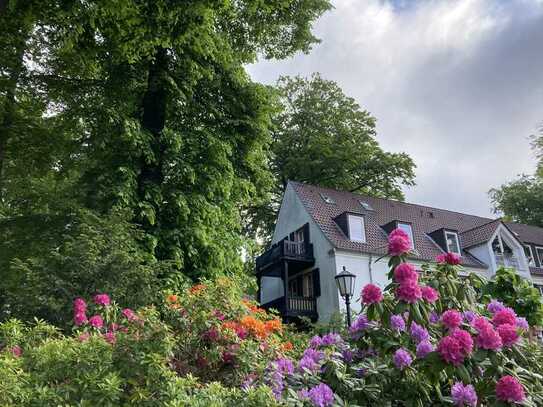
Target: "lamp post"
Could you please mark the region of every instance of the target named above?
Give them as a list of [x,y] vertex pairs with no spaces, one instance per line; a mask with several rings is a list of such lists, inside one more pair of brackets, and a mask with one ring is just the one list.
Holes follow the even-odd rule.
[[341,296],[344,298],[346,306],[347,316],[346,314],[347,327],[351,327],[351,319],[350,300],[353,295],[356,276],[353,274],[348,272],[345,266],[343,266],[343,270],[335,276],[336,283]]

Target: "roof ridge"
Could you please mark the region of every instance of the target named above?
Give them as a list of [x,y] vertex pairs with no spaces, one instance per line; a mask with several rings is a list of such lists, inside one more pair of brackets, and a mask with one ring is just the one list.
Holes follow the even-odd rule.
[[336,189],[328,187],[323,187],[318,185],[297,181],[289,180],[288,183],[295,183],[300,185],[318,188],[333,191],[342,193],[346,193],[354,195],[361,197],[366,197],[379,200],[393,202],[404,205],[414,206],[417,207],[431,209],[473,217],[486,220],[490,222],[502,219],[498,218],[494,219],[485,217],[452,210],[414,203],[396,200],[397,199],[379,197],[375,196],[358,194],[354,192]]
[[460,232],[460,234],[463,234],[485,226],[498,221],[502,223],[503,223],[502,219],[500,218],[498,218],[493,220],[478,226],[473,227],[464,231]]

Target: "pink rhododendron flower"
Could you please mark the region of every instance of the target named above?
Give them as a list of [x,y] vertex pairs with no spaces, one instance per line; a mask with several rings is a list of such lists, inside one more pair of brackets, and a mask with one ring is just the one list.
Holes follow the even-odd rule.
[[496,395],[499,400],[512,403],[522,402],[525,398],[525,394],[524,389],[521,383],[515,377],[507,375],[501,378],[496,384]]
[[137,315],[134,312],[134,311],[128,308],[126,308],[122,310],[122,314],[127,320],[132,321],[136,321],[139,319]]
[[9,350],[14,357],[18,358],[22,356],[22,348],[18,345],[14,345],[16,346],[12,346]]
[[84,332],[78,336],[78,340],[81,342],[85,342],[86,341],[90,338],[90,334],[88,332]]
[[469,332],[461,329],[454,329],[450,335],[453,338],[459,342],[462,351],[465,356],[467,356],[472,353],[473,349],[473,340]]
[[458,255],[454,253],[449,252],[447,253],[438,255],[436,258],[436,262],[441,263],[446,263],[452,265],[457,265],[461,263],[461,257]]
[[96,294],[93,299],[96,304],[99,305],[106,306],[110,305],[110,299],[108,295],[106,294]]
[[498,326],[502,324],[508,324],[515,325],[517,316],[513,309],[509,308],[505,308],[496,312],[494,315],[492,319],[492,323],[496,326]]
[[439,296],[439,293],[433,288],[428,286],[424,286],[422,287],[421,288],[422,298],[426,301],[430,303],[433,303],[438,300]]
[[506,324],[500,324],[496,329],[501,339],[504,346],[511,346],[517,343],[519,339],[519,335],[518,334],[516,325]]
[[113,345],[114,344],[115,344],[117,339],[115,333],[110,331],[107,331],[103,336],[106,341],[107,342]]
[[73,302],[73,304],[74,314],[81,313],[85,313],[87,309],[87,305],[85,301],[81,298],[76,298]]
[[456,329],[451,332],[451,334],[442,338],[438,344],[437,351],[445,361],[456,366],[460,365],[464,360],[473,350],[473,341],[470,334],[466,331],[460,329]]
[[458,328],[461,324],[463,320],[462,314],[456,310],[452,309],[454,310],[448,310],[443,313],[441,317],[441,321],[446,328],[451,329]]
[[485,317],[479,316],[480,317],[476,317],[473,322],[472,325],[477,331],[487,328],[492,328],[492,326],[489,321]]
[[388,241],[388,248],[390,256],[397,256],[402,255],[410,251],[411,247],[410,239],[406,232],[398,228],[393,231],[389,234]]
[[415,268],[415,266],[409,263],[402,263],[395,267],[394,274],[394,278],[396,283],[403,284],[417,284],[418,280],[418,274]]
[[225,315],[221,312],[219,310],[215,310],[214,309],[213,314],[217,319],[221,321],[225,320]]
[[408,283],[410,284],[401,284],[396,290],[396,297],[400,300],[410,303],[414,303],[421,299],[422,295],[420,286],[416,284]]
[[99,315],[95,315],[91,317],[90,317],[88,321],[91,326],[99,329],[103,327],[103,320],[101,316]]
[[363,289],[361,295],[362,293],[362,302],[365,304],[373,304],[381,302],[383,299],[383,297],[381,289],[377,286],[373,284],[367,284]]
[[500,336],[492,326],[487,325],[478,330],[478,334],[476,339],[477,341],[477,346],[483,349],[496,350],[502,347],[503,344]]
[[74,323],[76,326],[80,326],[86,323],[87,323],[88,320],[86,314],[83,312],[79,312],[74,315]]

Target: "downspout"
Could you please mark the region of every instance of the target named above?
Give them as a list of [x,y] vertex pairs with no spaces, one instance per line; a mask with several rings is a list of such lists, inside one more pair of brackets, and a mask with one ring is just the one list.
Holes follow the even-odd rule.
[[370,283],[373,284],[372,266],[372,253],[370,253],[369,258],[368,264],[369,274]]

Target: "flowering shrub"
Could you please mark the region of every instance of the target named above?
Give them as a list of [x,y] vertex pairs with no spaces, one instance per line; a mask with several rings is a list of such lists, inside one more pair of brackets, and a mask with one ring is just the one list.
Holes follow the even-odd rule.
[[477,303],[477,290],[484,282],[474,274],[462,280],[458,275],[462,259],[450,253],[440,256],[434,269],[424,265],[421,274],[407,261],[410,245],[405,234],[398,230],[390,234],[389,244],[390,260],[389,284],[383,292],[376,286],[368,285],[361,291],[362,309],[349,330],[341,335],[335,334],[314,337],[299,359],[279,359],[269,365],[262,380],[270,386],[277,400],[290,404],[303,403],[316,406],[342,405],[352,403],[359,405],[449,405],[464,406],[522,404],[528,406],[543,405],[543,378],[540,374],[542,368],[543,356],[540,346],[527,340],[528,321],[517,316],[514,310],[494,301],[487,307]]

